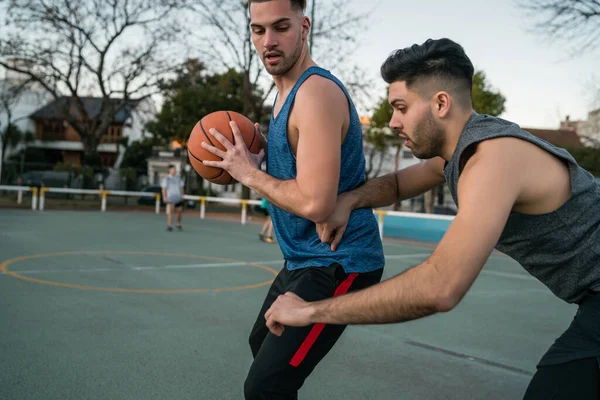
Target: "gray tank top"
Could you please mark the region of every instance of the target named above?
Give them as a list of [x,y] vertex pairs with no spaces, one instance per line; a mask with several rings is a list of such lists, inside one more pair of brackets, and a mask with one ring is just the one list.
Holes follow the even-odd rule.
[[506,254],[522,265],[529,273],[541,281],[558,297],[569,303],[579,302],[591,290],[600,292],[600,185],[590,173],[578,166],[575,160],[568,152],[534,136],[523,130],[517,125],[499,118],[473,113],[464,129],[452,158],[445,166],[444,173],[452,196],[458,207],[457,188],[462,166],[461,159],[463,152],[473,144],[489,139],[501,137],[514,137],[529,141],[565,161],[569,166],[572,190],[571,195],[567,202],[554,212],[540,215],[528,215],[515,212],[511,213],[497,245],[496,249]]

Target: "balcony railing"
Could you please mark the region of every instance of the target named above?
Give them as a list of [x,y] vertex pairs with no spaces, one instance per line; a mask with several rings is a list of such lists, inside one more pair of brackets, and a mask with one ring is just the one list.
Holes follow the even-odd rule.
[[41,140],[46,141],[62,141],[67,140],[66,137],[66,133],[64,132],[42,132],[41,136]]
[[117,143],[120,138],[120,137],[103,136],[102,135],[100,143]]

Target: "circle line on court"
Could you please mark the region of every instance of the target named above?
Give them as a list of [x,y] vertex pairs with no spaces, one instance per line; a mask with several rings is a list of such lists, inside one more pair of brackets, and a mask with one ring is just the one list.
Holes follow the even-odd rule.
[[271,284],[273,280],[247,285],[217,288],[183,289],[142,289],[102,287],[73,284],[39,279],[23,275],[8,269],[9,265],[20,261],[43,258],[70,255],[95,255],[104,254],[143,255],[173,257],[205,259],[224,262],[239,263],[268,271],[277,277],[278,272],[273,269],[266,266],[255,263],[218,257],[194,255],[192,254],[168,253],[135,251],[100,251],[80,251],[49,253],[33,255],[15,257],[0,263],[0,272],[15,278],[31,282],[47,285],[77,289],[99,291],[128,293],[151,294],[173,294],[196,293],[214,293],[252,289]]

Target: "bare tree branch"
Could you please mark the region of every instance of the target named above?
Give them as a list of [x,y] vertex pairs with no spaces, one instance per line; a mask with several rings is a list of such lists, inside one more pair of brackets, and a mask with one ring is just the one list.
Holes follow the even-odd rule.
[[553,41],[563,42],[572,46],[572,53],[576,54],[591,51],[597,48],[600,37],[600,1],[596,0],[517,0],[517,4],[527,12],[528,16],[537,21],[532,28],[533,32],[540,34]]
[[[78,111],[67,120],[81,137],[86,154],[95,153],[101,137],[106,133],[117,112],[135,101],[156,93],[158,84],[164,76],[171,75],[174,67],[185,60],[178,45],[184,30],[179,21],[177,12],[191,0],[6,0],[6,18],[0,43],[0,65],[9,70],[22,73],[45,88],[56,100],[66,93],[75,101],[64,103],[74,105]],[[83,97],[94,96],[103,98],[98,115],[89,115]]]

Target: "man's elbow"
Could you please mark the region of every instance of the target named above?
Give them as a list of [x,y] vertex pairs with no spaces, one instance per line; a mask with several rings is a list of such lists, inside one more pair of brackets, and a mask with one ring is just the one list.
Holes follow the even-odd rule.
[[465,295],[460,293],[456,290],[443,290],[439,291],[435,297],[434,302],[435,308],[437,312],[448,312],[454,309],[460,302]]
[[315,223],[319,223],[325,221],[329,215],[333,212],[335,208],[336,200],[330,201],[322,199],[311,201],[307,206],[305,212],[305,217]]

